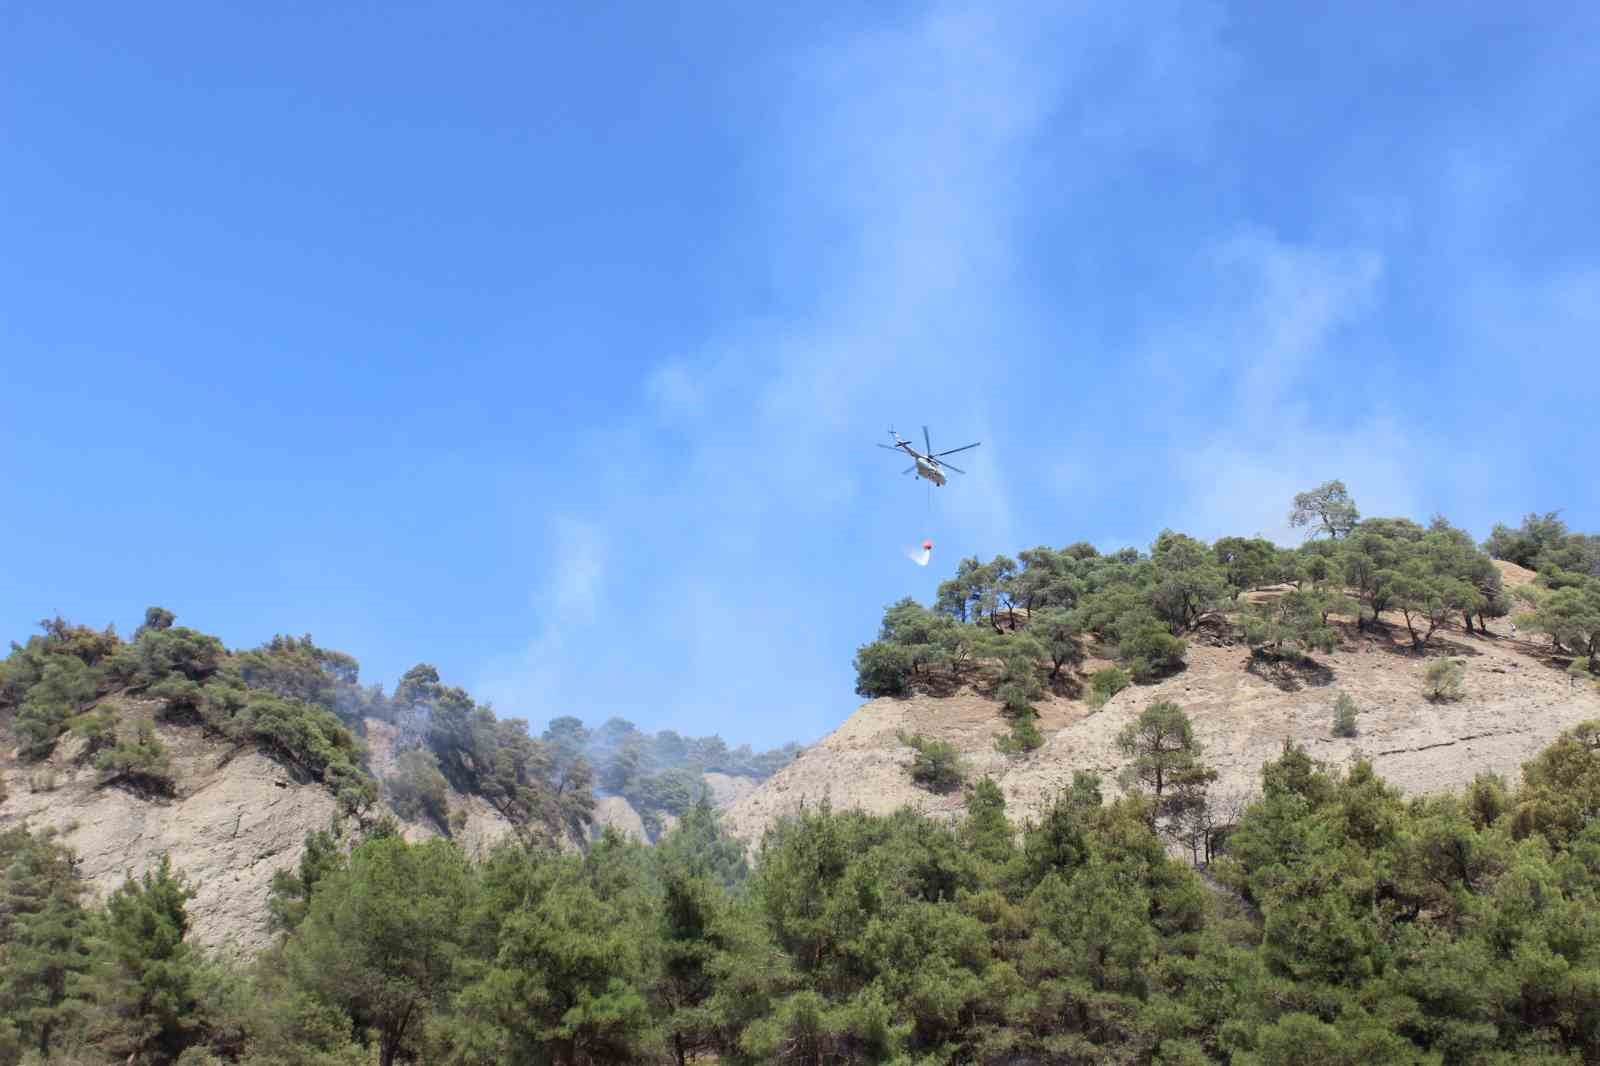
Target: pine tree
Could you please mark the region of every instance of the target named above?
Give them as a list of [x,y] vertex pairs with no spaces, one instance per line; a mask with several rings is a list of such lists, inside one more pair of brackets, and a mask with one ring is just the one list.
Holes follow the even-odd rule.
[[473,877],[464,857],[453,844],[439,839],[412,846],[397,836],[366,840],[353,851],[346,867],[319,879],[305,916],[287,947],[288,965],[296,986],[319,1001],[346,1010],[357,1024],[376,1033],[380,1066],[390,1066],[456,988],[462,916],[469,910]]
[[96,1045],[120,1060],[128,1056],[159,1063],[174,1062],[197,1034],[196,999],[197,956],[186,938],[189,927],[186,905],[194,890],[172,872],[169,857],[163,856],[158,866],[136,881],[130,876],[111,897],[93,925],[90,967],[78,987],[88,1004],[88,1032]]
[[35,836],[24,827],[0,834],[0,958],[0,1027],[9,1027],[18,1046],[33,1047],[42,1057],[50,1054],[53,1038],[77,1019],[80,1005],[69,998],[70,985],[86,970],[88,916],[79,901],[83,889],[70,853],[55,842],[49,831]]

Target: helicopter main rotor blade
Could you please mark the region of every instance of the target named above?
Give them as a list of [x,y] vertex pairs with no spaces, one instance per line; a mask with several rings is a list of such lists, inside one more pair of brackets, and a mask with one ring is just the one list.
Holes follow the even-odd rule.
[[931,442],[927,426],[923,426],[925,445],[928,454],[932,455]]
[[886,450],[899,451],[900,449],[896,447],[880,444],[882,443],[877,443],[876,447],[877,446]]
[[970,449],[978,446],[983,442],[977,442],[958,448],[949,450],[945,452],[937,453],[937,456],[942,456],[952,454]]
[[902,475],[911,474],[917,469],[914,463],[912,466],[907,468],[906,470],[902,471]]
[[965,474],[965,471],[946,462],[941,461],[939,464],[940,469],[949,470],[961,474]]

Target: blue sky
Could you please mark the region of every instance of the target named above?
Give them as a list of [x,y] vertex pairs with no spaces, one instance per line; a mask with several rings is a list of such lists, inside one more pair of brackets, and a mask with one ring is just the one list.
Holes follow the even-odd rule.
[[[1446,514],[1480,534],[1529,510],[1563,508],[1574,527],[1600,529],[1594,472],[1600,404],[1600,7],[1590,4],[1408,6],[1163,3],[865,5],[44,4],[10,4],[0,42],[0,554],[0,629],[18,640],[49,613],[129,630],[152,602],[238,646],[300,631],[353,653],[385,685],[417,660],[535,724],[567,712],[767,744],[820,737],[852,709],[850,657],[894,598],[930,595],[958,557],[1075,541],[1147,545],[1161,528],[1279,537],[1293,492],[1341,476],[1366,513]],[[984,440],[949,487],[930,493],[873,443],[926,422],[944,447]],[[933,566],[913,568],[901,552],[927,535],[936,541]]]

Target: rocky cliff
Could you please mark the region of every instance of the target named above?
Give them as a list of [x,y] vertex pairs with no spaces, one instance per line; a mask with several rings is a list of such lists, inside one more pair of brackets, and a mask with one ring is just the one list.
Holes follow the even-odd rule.
[[[268,890],[274,872],[298,865],[307,833],[331,827],[337,814],[334,798],[323,785],[303,778],[252,746],[241,747],[206,737],[199,728],[156,722],[157,702],[115,698],[124,721],[149,720],[171,756],[176,795],[146,795],[106,783],[107,776],[82,760],[83,742],[64,737],[48,760],[23,765],[10,750],[0,753],[0,828],[25,823],[36,829],[54,827],[79,858],[80,870],[93,891],[103,897],[119,886],[128,874],[137,877],[167,854],[196,890],[189,907],[195,941],[233,954],[258,950],[272,939],[266,924]],[[450,835],[468,855],[479,856],[513,832],[513,825],[484,799],[450,791],[449,808],[464,818]],[[368,718],[364,724],[368,767],[381,779],[393,770],[397,731],[390,723]],[[602,797],[596,805],[595,826],[611,825],[642,841],[647,839],[641,816],[621,797]],[[724,805],[755,787],[751,779],[713,773],[704,775],[715,800]],[[406,838],[415,841],[443,834],[432,821],[400,821]]]
[[[46,762],[23,766],[9,752],[0,764],[7,799],[0,806],[0,825],[27,823],[34,828],[55,827],[79,858],[80,870],[94,891],[103,895],[115,889],[127,875],[137,876],[168,854],[197,890],[190,907],[197,941],[231,951],[252,950],[264,945],[267,890],[274,871],[297,864],[307,832],[328,828],[335,816],[335,800],[321,784],[297,779],[286,768],[253,748],[241,749],[203,737],[198,729],[156,724],[157,737],[168,747],[179,789],[175,796],[143,796],[102,782],[107,776],[78,761],[82,743],[64,739]],[[124,716],[151,718],[158,704],[122,700]]]
[[[1173,700],[1186,711],[1206,749],[1206,761],[1220,773],[1214,796],[1245,797],[1258,787],[1259,766],[1279,753],[1286,738],[1304,745],[1314,757],[1341,766],[1366,757],[1383,777],[1411,793],[1454,788],[1486,770],[1517,780],[1522,762],[1580,720],[1600,718],[1600,695],[1591,687],[1576,686],[1544,654],[1548,645],[1512,639],[1503,620],[1488,637],[1453,630],[1435,637],[1425,658],[1412,654],[1403,632],[1357,634],[1351,625],[1339,650],[1316,658],[1317,668],[1280,676],[1254,667],[1247,647],[1228,643],[1191,645],[1186,669],[1156,684],[1126,688],[1096,712],[1079,699],[1049,698],[1039,705],[1046,745],[1021,758],[996,753],[993,742],[1007,727],[994,700],[969,690],[951,696],[872,700],[788,767],[730,806],[725,822],[735,834],[754,843],[778,817],[826,797],[833,805],[883,813],[907,805],[955,818],[963,808],[961,792],[935,796],[913,785],[906,769],[913,753],[897,737],[902,731],[950,741],[963,753],[969,780],[988,774],[1001,785],[1013,815],[1022,819],[1039,811],[1080,769],[1099,773],[1111,794],[1125,761],[1116,744],[1117,734],[1154,700]],[[1442,654],[1466,664],[1466,696],[1455,703],[1434,703],[1424,696],[1424,672]],[[1334,698],[1349,692],[1360,708],[1359,734],[1347,740],[1330,735]]]

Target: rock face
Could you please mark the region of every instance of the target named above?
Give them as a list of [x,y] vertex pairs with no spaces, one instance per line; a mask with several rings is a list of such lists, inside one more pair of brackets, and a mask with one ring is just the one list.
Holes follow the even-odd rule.
[[[0,827],[25,823],[36,829],[54,826],[80,859],[80,870],[93,892],[103,899],[130,875],[136,877],[158,864],[163,853],[196,890],[189,906],[195,942],[231,953],[251,953],[272,939],[266,924],[268,890],[274,872],[298,866],[307,834],[334,825],[336,801],[320,783],[297,779],[292,771],[252,747],[240,748],[204,737],[197,729],[156,723],[156,734],[169,750],[180,793],[171,797],[149,797],[102,785],[105,775],[78,761],[82,743],[64,737],[49,761],[23,767],[12,757],[0,763],[7,799],[0,807]],[[465,810],[465,822],[451,835],[469,856],[479,856],[514,831],[510,822],[481,798],[450,792],[451,810]],[[395,727],[371,718],[366,723],[371,766],[380,777],[391,767]],[[404,837],[413,841],[443,835],[431,822],[402,822]],[[122,700],[124,717],[151,719],[158,705]]]
[[[273,936],[266,925],[268,889],[274,872],[298,866],[307,834],[334,825],[336,801],[320,783],[298,779],[292,771],[252,747],[241,748],[204,736],[199,729],[154,722],[156,733],[169,752],[178,795],[154,798],[104,784],[106,776],[81,761],[82,742],[65,736],[45,763],[22,765],[10,751],[0,755],[0,774],[6,798],[0,805],[0,829],[23,823],[35,829],[54,827],[80,860],[80,870],[92,892],[103,899],[131,875],[137,877],[158,864],[163,853],[196,890],[189,906],[195,942],[233,954],[252,953],[267,945]],[[511,823],[484,799],[450,791],[449,809],[463,818],[449,834],[470,857],[480,857],[515,831]],[[390,723],[368,718],[364,723],[369,767],[380,780],[393,770],[399,731]],[[622,796],[599,799],[594,824],[613,826],[640,841],[649,842],[642,819]],[[755,787],[749,779],[709,773],[706,781],[720,804]],[[430,821],[401,821],[403,837],[414,842],[446,834]],[[124,719],[153,721],[158,703],[118,700]]]
[[641,842],[649,842],[641,816],[623,796],[611,795],[597,798],[593,815],[593,831],[597,834],[607,827],[613,828],[625,835]]
[[[7,758],[2,768],[8,798],[0,807],[0,825],[28,824],[35,828],[55,827],[81,860],[80,870],[93,891],[103,899],[130,874],[136,877],[155,866],[164,852],[196,889],[189,907],[196,941],[231,952],[255,951],[269,940],[265,921],[268,885],[275,870],[297,865],[307,832],[329,828],[336,810],[334,798],[319,784],[295,780],[284,767],[253,749],[241,750],[202,738],[195,729],[157,725],[157,734],[170,751],[181,794],[170,798],[143,798],[116,787],[100,787],[104,774],[74,763],[72,745],[66,743],[44,764],[24,767]],[[148,717],[151,706],[129,708]]]
[[[1155,700],[1172,700],[1188,713],[1211,766],[1220,772],[1215,795],[1245,797],[1258,789],[1260,765],[1278,755],[1286,738],[1301,744],[1316,758],[1341,766],[1365,756],[1387,781],[1415,794],[1457,787],[1485,770],[1519,781],[1521,764],[1564,730],[1586,719],[1600,718],[1600,695],[1591,687],[1573,687],[1562,671],[1539,658],[1542,646],[1508,639],[1509,627],[1502,619],[1493,637],[1473,636],[1454,630],[1436,635],[1425,658],[1412,655],[1402,627],[1395,639],[1350,633],[1340,651],[1316,657],[1325,670],[1279,679],[1251,671],[1249,651],[1242,646],[1190,646],[1187,669],[1154,685],[1126,688],[1097,712],[1078,700],[1052,697],[1039,706],[1046,745],[1022,758],[1009,758],[994,751],[993,741],[1006,727],[995,701],[970,692],[944,698],[877,699],[861,706],[840,728],[748,795],[734,802],[724,817],[730,831],[753,843],[778,817],[827,797],[834,806],[884,813],[906,805],[953,818],[964,809],[961,792],[938,796],[914,787],[907,772],[912,753],[896,736],[902,731],[948,740],[964,753],[969,780],[988,774],[1001,785],[1014,819],[1038,813],[1079,769],[1097,772],[1111,795],[1125,761],[1116,744],[1117,734]],[[1424,695],[1424,672],[1439,655],[1448,655],[1466,666],[1466,697],[1455,703],[1432,703]],[[1338,692],[1350,693],[1360,709],[1357,737],[1344,739],[1331,736],[1332,706]]]
[[[516,829],[507,818],[481,797],[460,794],[452,789],[448,797],[451,813],[464,812],[464,823],[450,833],[451,839],[455,840],[469,857],[480,858],[498,843],[514,833]],[[366,718],[363,723],[368,753],[367,766],[381,782],[394,770],[399,729],[391,723],[375,718]],[[445,835],[443,829],[429,821],[403,822],[403,837],[411,843]]]

